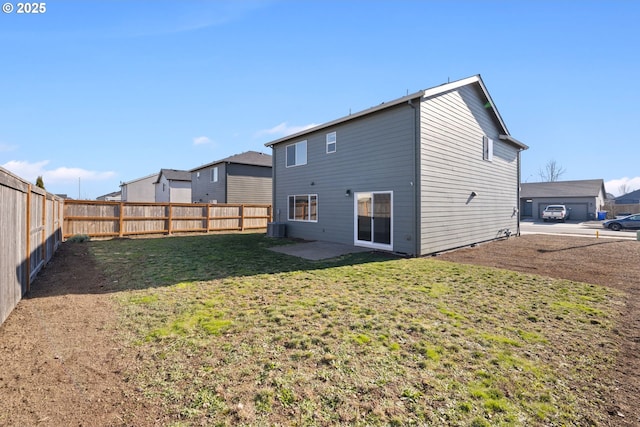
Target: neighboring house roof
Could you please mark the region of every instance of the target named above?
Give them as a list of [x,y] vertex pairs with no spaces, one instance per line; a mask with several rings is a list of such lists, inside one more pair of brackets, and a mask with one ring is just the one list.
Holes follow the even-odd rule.
[[500,139],[507,141],[523,150],[529,147],[510,136],[508,130],[486,88],[479,74],[474,76],[448,83],[428,89],[422,90],[388,102],[384,102],[379,105],[314,127],[294,134],[283,137],[265,144],[267,146],[271,146],[326,128],[380,111],[416,99],[433,97],[464,86],[472,84],[476,84],[482,92],[486,101],[486,106],[492,111],[502,130],[505,135],[500,135]]
[[158,173],[154,173],[143,177],[134,179],[126,182],[122,182],[120,185],[120,186],[124,185],[128,185],[133,183],[139,181],[154,177],[157,177]]
[[621,196],[614,198],[615,204],[640,204],[640,189],[639,189]]
[[272,160],[271,155],[264,153],[253,151],[248,151],[203,165],[189,171],[193,172],[219,164],[224,163],[230,163],[250,165],[272,167]]
[[115,191],[117,192],[113,192],[97,197],[96,200],[103,200],[107,198],[108,197],[116,197],[121,196],[121,191]]
[[596,179],[592,180],[559,181],[551,182],[527,183],[521,183],[520,198],[526,198],[557,197],[596,197],[600,195],[600,191],[605,196],[604,181],[601,179]]
[[157,179],[154,183],[159,183],[162,175],[164,175],[168,181],[184,181],[191,182],[191,173],[188,171],[177,170],[171,169],[161,169]]

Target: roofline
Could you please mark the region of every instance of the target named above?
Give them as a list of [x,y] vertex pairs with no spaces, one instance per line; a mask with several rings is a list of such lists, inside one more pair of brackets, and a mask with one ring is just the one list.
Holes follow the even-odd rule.
[[152,173],[152,174],[139,178],[131,180],[126,182],[122,182],[120,185],[120,186],[125,185],[138,181],[150,178],[158,175],[156,174],[158,173]]
[[188,171],[192,173],[202,169],[221,164],[238,164],[255,166],[266,167],[273,167],[270,165],[264,165],[253,163],[240,161],[228,160],[230,157],[234,157],[250,152],[254,152],[262,155],[271,157],[271,155],[267,153],[260,152],[249,150],[249,151],[241,153],[237,155],[230,156],[224,159],[222,159],[209,163],[198,166]]
[[265,143],[265,146],[270,147],[279,143],[292,139],[326,128],[364,116],[388,108],[422,97],[425,91],[419,91],[388,102],[384,102],[377,106],[372,107],[353,114],[348,115],[320,125],[289,135],[267,143]]
[[[447,83],[427,89],[416,92],[388,102],[384,102],[377,106],[346,116],[337,119],[272,141],[264,144],[268,147],[272,147],[277,144],[293,139],[333,126],[388,108],[419,98],[428,98],[474,83],[478,83],[484,95],[487,99],[505,135],[501,135],[501,139],[508,141],[525,151],[529,147],[509,136],[509,132],[490,95],[479,73],[473,76]],[[509,138],[502,138],[504,136]]]
[[513,144],[522,150],[527,150],[529,147],[525,144],[512,137],[509,135],[499,135],[499,139],[505,141],[509,142]]

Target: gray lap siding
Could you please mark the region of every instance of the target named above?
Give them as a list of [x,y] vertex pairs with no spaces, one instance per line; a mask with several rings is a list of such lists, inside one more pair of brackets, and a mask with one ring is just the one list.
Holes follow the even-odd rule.
[[[515,232],[517,225],[517,169],[518,150],[499,139],[500,128],[484,104],[485,102],[471,85],[441,95],[435,98],[424,100],[421,104],[421,145],[420,150],[421,192],[420,213],[421,245],[420,254],[427,254],[497,238],[500,230],[505,228]],[[494,156],[491,162],[483,159],[483,135],[493,139]],[[471,197],[472,192],[476,193],[476,197]]]
[[[354,244],[354,196],[356,192],[377,191],[393,191],[394,252],[414,253],[415,242],[413,217],[414,205],[413,169],[414,159],[414,110],[407,105],[400,105],[285,142],[274,147],[274,179],[275,193],[274,220],[287,223],[288,236],[313,240],[333,241],[348,244]],[[318,222],[289,221],[287,215],[288,195],[318,194]],[[307,165],[285,168],[285,154],[286,146],[303,140],[307,140]],[[336,132],[336,153],[326,153],[326,133]],[[350,189],[350,196],[344,195]]]

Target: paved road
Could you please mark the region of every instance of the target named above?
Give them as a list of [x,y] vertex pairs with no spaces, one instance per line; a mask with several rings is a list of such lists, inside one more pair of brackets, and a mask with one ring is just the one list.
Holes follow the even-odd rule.
[[617,232],[602,228],[602,221],[591,221],[583,222],[569,221],[565,223],[557,222],[544,222],[541,220],[523,220],[521,223],[521,234],[557,234],[596,237],[596,230],[600,238],[607,238],[630,239],[636,240],[637,234],[635,230],[625,230]]

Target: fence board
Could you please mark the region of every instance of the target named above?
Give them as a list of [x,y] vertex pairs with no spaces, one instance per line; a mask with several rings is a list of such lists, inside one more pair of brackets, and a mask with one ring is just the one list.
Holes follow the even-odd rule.
[[38,272],[51,258],[62,241],[61,219],[63,200],[36,187],[0,167],[0,325],[4,321],[29,289]]
[[64,206],[64,239],[80,233],[93,237],[108,237],[151,234],[163,234],[257,229],[266,229],[268,223],[271,219],[271,205],[249,204],[207,204],[119,202],[68,200]]

